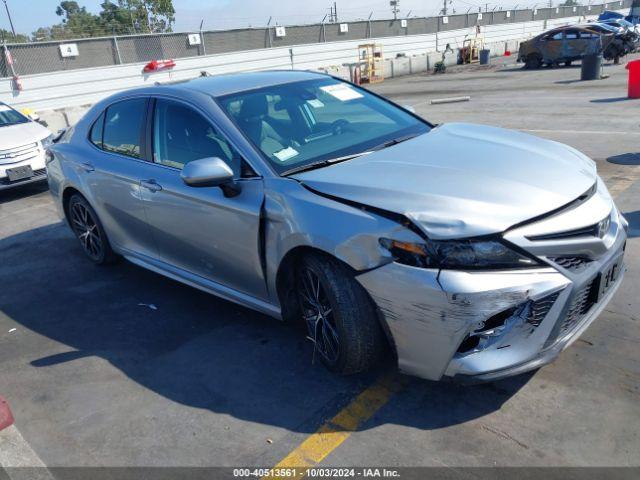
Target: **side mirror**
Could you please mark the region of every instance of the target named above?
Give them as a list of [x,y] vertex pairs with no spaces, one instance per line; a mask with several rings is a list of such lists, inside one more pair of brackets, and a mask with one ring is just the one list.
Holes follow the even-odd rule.
[[409,105],[402,105],[402,108],[408,111],[413,114],[417,113],[416,112],[415,108],[413,106]]
[[221,187],[226,196],[234,196],[238,194],[240,190],[234,181],[233,171],[223,160],[217,157],[210,157],[197,160],[187,163],[180,174],[182,179],[185,184],[193,187]]

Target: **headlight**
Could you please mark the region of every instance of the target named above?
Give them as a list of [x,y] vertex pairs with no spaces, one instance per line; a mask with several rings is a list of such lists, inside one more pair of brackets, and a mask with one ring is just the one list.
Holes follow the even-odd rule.
[[424,243],[410,243],[382,238],[379,243],[392,254],[396,262],[423,268],[454,269],[512,269],[538,267],[545,265],[533,257],[519,252],[508,246],[500,240],[429,240]]
[[45,150],[53,144],[53,141],[54,135],[52,134],[47,137],[41,140],[42,146],[43,149]]

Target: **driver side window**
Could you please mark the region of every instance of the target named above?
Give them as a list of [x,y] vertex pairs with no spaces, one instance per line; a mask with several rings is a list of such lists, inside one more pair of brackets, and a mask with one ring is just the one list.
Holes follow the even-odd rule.
[[182,170],[187,163],[207,157],[218,157],[225,161],[233,171],[236,176],[240,176],[241,164],[241,157],[212,124],[196,111],[179,103],[162,99],[158,99],[155,104],[153,134],[153,158],[155,163]]

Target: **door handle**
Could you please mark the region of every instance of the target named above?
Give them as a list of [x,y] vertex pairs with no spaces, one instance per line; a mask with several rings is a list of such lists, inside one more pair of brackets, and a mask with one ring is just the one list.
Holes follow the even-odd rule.
[[90,163],[88,162],[84,162],[81,164],[81,168],[86,172],[89,173],[95,171],[95,167]]
[[147,189],[152,192],[157,192],[162,190],[162,186],[155,181],[154,179],[149,179],[151,180],[143,180],[140,182],[141,186]]

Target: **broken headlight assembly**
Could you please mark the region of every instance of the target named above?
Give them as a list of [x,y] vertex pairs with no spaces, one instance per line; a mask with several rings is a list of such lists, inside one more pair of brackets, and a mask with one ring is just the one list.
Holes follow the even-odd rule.
[[428,240],[423,243],[410,243],[384,238],[379,240],[382,247],[389,251],[396,262],[416,267],[427,268],[468,270],[475,269],[515,269],[539,267],[544,266],[538,259],[507,245],[502,239],[452,240]]

